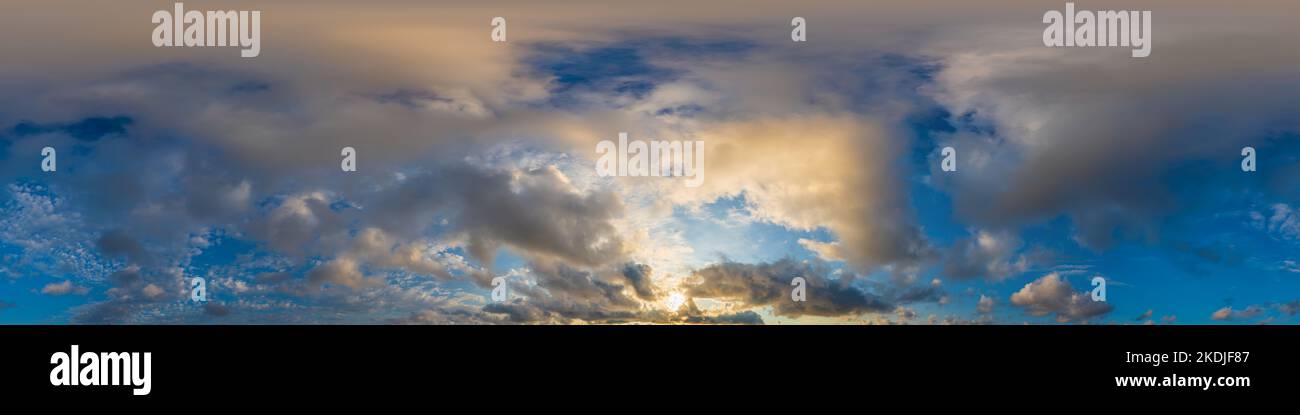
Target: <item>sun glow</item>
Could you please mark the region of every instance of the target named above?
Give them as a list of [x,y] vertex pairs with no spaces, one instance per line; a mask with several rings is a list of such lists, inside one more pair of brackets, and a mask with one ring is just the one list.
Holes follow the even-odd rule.
[[664,301],[664,305],[666,306],[669,311],[676,311],[680,309],[686,302],[686,297],[682,293],[678,292],[674,292],[667,297]]

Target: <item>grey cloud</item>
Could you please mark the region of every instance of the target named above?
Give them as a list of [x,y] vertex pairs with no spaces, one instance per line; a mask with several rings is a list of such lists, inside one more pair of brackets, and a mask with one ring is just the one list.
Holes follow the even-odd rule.
[[913,284],[902,287],[889,286],[877,287],[878,291],[885,297],[902,304],[907,304],[921,302],[926,302],[941,303],[946,296],[946,291],[936,284],[923,285],[919,284]]
[[958,240],[945,254],[942,266],[942,275],[960,278],[980,277],[993,281],[997,281],[1023,273],[1034,265],[1030,255],[1022,252],[1023,243],[1018,236],[1010,232],[979,231],[970,237]]
[[[510,314],[504,309],[490,304],[482,309],[474,309],[466,307],[446,307],[432,308],[413,312],[407,316],[389,320],[388,323],[399,324],[426,324],[443,325],[448,324],[467,325],[500,324],[505,322],[495,318],[486,310],[490,307],[498,314]],[[527,317],[520,317],[517,321],[530,321],[534,320]],[[507,319],[514,320],[512,317]]]
[[1147,320],[1151,319],[1154,313],[1153,310],[1149,309],[1145,311],[1145,312],[1134,319],[1136,321],[1140,321]]
[[1293,316],[1300,312],[1300,300],[1298,300],[1282,303],[1277,306],[1279,311],[1288,316]]
[[617,281],[626,281],[619,270],[612,268],[595,272],[590,270],[574,268],[566,263],[542,258],[535,258],[528,264],[537,285],[529,285],[516,282],[510,286],[514,293],[527,299],[526,303],[518,298],[508,303],[493,303],[483,308],[484,312],[504,314],[513,322],[564,322],[574,320],[605,322],[629,321],[638,318],[643,312],[641,303],[625,293],[635,290]]
[[231,312],[230,308],[222,304],[214,302],[209,302],[203,305],[203,309],[205,314],[216,317],[223,317],[228,316]]
[[653,270],[647,265],[641,264],[626,264],[623,269],[623,275],[633,287],[637,296],[641,299],[647,301],[651,301],[655,300],[657,296],[650,278]]
[[751,311],[743,311],[737,313],[717,315],[718,316],[690,316],[685,319],[686,323],[707,324],[732,324],[755,325],[762,325],[764,322],[758,313]]
[[581,194],[566,183],[560,172],[552,167],[536,171],[522,172],[511,179],[501,174],[490,174],[473,178],[462,185],[477,191],[466,193],[456,225],[470,233],[471,247],[496,245],[502,243],[536,254],[545,254],[583,265],[596,265],[623,258],[625,248],[610,221],[622,214],[622,204],[612,193]]
[[[98,240],[101,254],[137,268],[110,278],[109,301],[86,309],[84,321],[108,321],[173,298],[180,277],[169,270],[187,265],[191,254],[182,241],[214,225],[287,257],[288,265],[247,271],[269,285],[315,284],[348,287],[347,294],[320,293],[325,304],[356,311],[376,296],[396,296],[379,274],[392,270],[445,279],[465,276],[484,287],[491,270],[450,271],[427,257],[427,244],[456,244],[489,268],[498,249],[512,249],[530,261],[539,286],[525,289],[526,300],[484,307],[492,315],[436,311],[411,313],[411,321],[462,321],[661,318],[641,311],[642,302],[657,299],[648,266],[629,265],[630,242],[612,224],[623,216],[622,202],[611,192],[580,190],[554,169],[494,169],[460,162],[504,136],[546,136],[573,133],[557,114],[518,104],[548,98],[525,91],[537,80],[509,77],[513,55],[421,47],[412,58],[427,65],[399,65],[354,46],[396,40],[379,34],[364,41],[330,43],[305,55],[285,47],[289,67],[263,66],[245,73],[210,62],[148,66],[105,77],[92,75],[156,59],[156,55],[113,55],[111,67],[55,67],[45,52],[5,67],[0,123],[25,126],[41,136],[12,139],[14,157],[0,167],[4,179],[15,178],[43,142],[77,146],[59,159],[75,167],[49,179],[50,187],[84,215],[46,218],[86,235],[53,238],[10,221],[29,249],[83,251],[73,242]],[[1264,130],[1294,131],[1294,54],[1290,45],[1209,39],[1201,46],[1242,58],[1211,62],[1185,37],[1164,37],[1151,60],[1056,61],[1032,53],[1004,55],[998,42],[923,61],[913,77],[910,66],[809,89],[844,72],[818,67],[826,61],[810,51],[789,55],[726,56],[703,64],[676,56],[654,56],[650,66],[671,68],[673,76],[652,79],[699,87],[684,98],[643,96],[647,109],[688,109],[663,130],[707,130],[708,123],[745,114],[906,113],[922,98],[908,96],[921,87],[970,124],[950,138],[966,153],[1011,163],[964,164],[960,174],[934,179],[953,194],[959,215],[1001,230],[1066,214],[1073,219],[1080,242],[1099,249],[1125,238],[1148,238],[1150,218],[1181,205],[1164,178],[1185,160],[1209,161],[1218,168],[1236,162],[1230,154]],[[739,167],[759,165],[768,172],[724,169],[729,158],[709,159],[710,181],[756,176],[751,183],[723,183],[724,193],[745,189],[765,207],[763,219],[800,229],[826,228],[839,242],[834,252],[864,274],[885,265],[911,270],[931,257],[930,246],[912,217],[905,184],[894,173],[894,159],[909,147],[893,136],[846,127],[845,140],[813,141],[838,129],[814,129],[838,118],[809,116],[804,122],[776,122],[728,132],[740,138],[729,151]],[[944,298],[936,286],[864,292],[865,282],[781,261],[755,265],[725,263],[699,271],[697,290],[795,314],[833,315],[894,310],[900,304]],[[945,275],[1000,277],[1024,270],[1019,244],[983,246],[975,239],[960,242],[944,260]],[[725,6],[699,5],[682,14],[732,23],[770,20],[753,10],[737,14]],[[788,270],[812,271],[809,304],[783,306],[777,293],[788,296]],[[634,115],[571,114],[577,125],[598,124],[610,134],[614,125],[649,122]],[[823,144],[833,157],[808,159],[809,170],[782,170],[792,153]],[[0,15],[22,39],[47,39],[39,21]],[[361,171],[344,177],[336,170],[340,146],[359,147]],[[284,46],[316,33],[313,19],[287,20]],[[116,268],[77,259],[59,266],[93,278]],[[570,22],[579,4],[539,10],[538,22]],[[660,4],[604,11],[632,19],[657,19]],[[62,37],[48,52],[105,53]],[[829,25],[837,44],[865,41],[860,32],[841,32],[855,25]],[[908,50],[926,40],[958,37],[952,32],[927,26],[926,35],[907,40]],[[1097,312],[1063,302],[1045,312],[1075,316]],[[688,319],[754,320],[744,312]],[[775,158],[764,159],[743,149],[764,146]],[[835,18],[839,8],[818,6],[815,15]],[[900,38],[868,36],[866,42],[888,44]],[[71,11],[91,15],[104,10],[95,5]],[[1285,51],[1265,59],[1251,50]],[[31,77],[49,84],[17,87]],[[936,69],[936,90],[923,85]],[[135,30],[106,30],[107,39]],[[691,94],[722,98],[696,103]],[[771,129],[790,133],[760,140]],[[451,20],[477,11],[461,10]]]
[[338,258],[315,267],[306,274],[308,285],[315,290],[332,287],[344,287],[350,289],[358,289],[381,284],[383,280],[373,277],[367,277],[356,262],[347,258]]
[[279,252],[295,254],[312,254],[321,249],[322,237],[328,242],[331,237],[338,238],[345,230],[345,217],[331,208],[330,204],[334,201],[329,194],[322,192],[306,192],[282,197],[280,203],[255,220],[249,231],[250,235],[268,244],[269,247]]
[[[875,294],[864,291],[852,285],[852,277],[829,279],[827,268],[807,263],[800,263],[788,258],[772,263],[748,264],[726,262],[695,270],[687,287],[687,295],[696,298],[711,298],[740,301],[744,307],[772,306],[775,315],[794,317],[805,315],[822,316],[840,316],[894,311],[895,305]],[[806,280],[807,300],[799,303],[791,299],[792,287],[791,283],[795,277],[802,277]]]
[[1112,308],[1107,302],[1093,301],[1088,292],[1076,292],[1068,281],[1055,273],[1051,273],[1027,284],[1011,296],[1010,301],[1012,305],[1023,308],[1027,314],[1034,316],[1055,315],[1057,321],[1062,322],[1086,320],[1100,317],[1110,312]]
[[485,305],[482,309],[484,313],[499,314],[504,315],[509,321],[517,323],[527,323],[544,322],[551,316],[546,311],[521,299],[516,299],[506,303],[492,303]]
[[465,165],[444,169],[427,175],[407,179],[392,191],[379,195],[367,218],[392,233],[405,235],[422,230],[439,217],[447,219],[455,230],[464,234],[467,239],[469,253],[483,263],[491,263],[497,248],[503,245],[517,249],[529,255],[545,255],[588,267],[620,260],[625,255],[623,242],[610,221],[623,213],[622,203],[612,194],[604,192],[582,193],[572,186],[560,171],[552,167],[528,171],[496,171]]
[[80,306],[73,309],[72,322],[82,324],[106,324],[138,322],[142,312],[150,309],[160,303],[182,299],[180,293],[186,288],[183,277],[179,273],[152,271],[133,264],[113,272],[108,279],[111,286],[106,292],[108,299]]
[[121,229],[117,229],[102,233],[97,242],[97,246],[102,253],[111,257],[120,257],[131,262],[141,262],[145,259],[146,253],[142,245],[134,238]]
[[[959,216],[987,226],[1021,226],[1066,216],[1072,219],[1078,241],[1087,248],[1104,249],[1122,240],[1156,242],[1160,217],[1197,202],[1178,188],[1213,183],[1234,187],[1238,176],[1212,173],[1238,171],[1241,147],[1252,145],[1262,154],[1285,152],[1287,143],[1270,137],[1300,131],[1300,110],[1286,103],[1300,91],[1300,83],[1294,82],[1295,54],[1242,54],[1242,50],[1288,50],[1280,35],[1265,39],[1251,32],[1266,28],[1220,27],[1213,37],[1187,29],[1196,18],[1170,20],[1156,55],[1149,59],[1109,58],[1110,54],[1072,53],[1046,49],[991,45],[948,57],[929,92],[952,113],[959,130],[941,142],[959,149],[961,168],[955,175],[932,171],[937,184],[952,193]],[[1294,161],[1259,170],[1266,181],[1294,167]],[[1191,60],[1210,51],[1232,53],[1235,59]],[[992,131],[971,131],[963,119],[992,124]],[[1235,71],[1230,81],[1209,74],[1227,70]]]

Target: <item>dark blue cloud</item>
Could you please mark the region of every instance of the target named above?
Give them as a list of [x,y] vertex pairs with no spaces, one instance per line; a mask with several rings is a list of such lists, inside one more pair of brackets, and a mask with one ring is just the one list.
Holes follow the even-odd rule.
[[750,52],[755,47],[752,43],[736,40],[707,40],[671,37],[653,37],[620,41],[596,46],[578,47],[563,44],[543,43],[532,46],[532,55],[523,61],[529,71],[552,79],[550,104],[563,107],[581,106],[582,100],[578,95],[583,93],[640,99],[652,93],[659,84],[676,79],[683,75],[683,70],[656,65],[653,60],[682,61],[734,58]]
[[375,97],[375,100],[381,103],[388,103],[401,105],[410,108],[421,108],[428,102],[452,103],[456,101],[451,98],[442,96],[433,91],[410,89],[402,89],[391,92],[382,94]]
[[231,86],[230,91],[236,93],[253,93],[267,91],[271,89],[271,85],[269,83],[261,81],[253,81],[248,81],[238,82]]
[[16,137],[21,137],[41,134],[58,133],[64,133],[81,141],[95,141],[110,136],[119,136],[127,134],[127,128],[135,121],[130,117],[120,115],[109,117],[89,117],[74,122],[64,123],[38,123],[27,121],[21,122],[11,128],[11,134]]

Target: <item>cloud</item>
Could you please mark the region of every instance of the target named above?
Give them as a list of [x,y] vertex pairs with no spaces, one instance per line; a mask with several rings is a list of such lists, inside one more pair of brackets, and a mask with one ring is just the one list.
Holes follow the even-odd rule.
[[[875,124],[847,117],[808,116],[724,123],[700,132],[697,137],[706,142],[706,163],[710,176],[698,190],[679,192],[675,199],[700,198],[710,200],[720,196],[742,194],[755,218],[795,229],[829,229],[835,236],[839,247],[832,251],[822,250],[833,258],[842,258],[857,270],[864,272],[885,265],[911,266],[927,260],[932,254],[929,244],[922,236],[910,211],[905,208],[905,192],[890,168],[891,158],[899,149],[887,131]],[[844,197],[849,194],[868,194],[872,197]],[[820,250],[829,246],[803,243]],[[789,158],[788,154],[801,154],[798,158]]]
[[623,243],[610,221],[622,213],[622,203],[611,194],[600,192],[584,194],[570,185],[566,177],[556,168],[550,167],[533,171],[468,175],[460,184],[473,192],[465,192],[456,225],[468,233],[471,253],[485,260],[492,258],[485,253],[498,244],[505,244],[532,254],[551,256],[583,265],[596,265],[622,259],[625,254]]
[[998,281],[1026,272],[1033,263],[1026,254],[1015,255],[1024,245],[1019,237],[1009,232],[994,232],[981,230],[971,237],[960,240],[946,253],[942,267],[943,275],[961,278],[981,277],[993,281]]
[[821,259],[827,261],[844,261],[844,256],[842,250],[838,242],[822,242],[804,238],[799,238],[798,243],[806,249],[813,252]]
[[310,287],[318,290],[333,287],[343,287],[354,290],[377,285],[383,282],[379,279],[365,276],[356,261],[349,258],[338,258],[317,266],[307,273],[306,278]]
[[751,311],[744,311],[738,313],[707,317],[691,317],[686,322],[695,323],[722,324],[733,324],[760,325],[765,324],[758,313]]
[[917,314],[915,310],[907,307],[899,306],[895,310],[895,314],[897,315],[898,321],[908,321],[916,318]]
[[623,270],[623,275],[634,289],[638,298],[645,301],[653,301],[657,299],[657,295],[651,277],[652,270],[648,265],[640,264],[627,264]]
[[312,244],[322,235],[329,236],[342,230],[343,216],[329,207],[332,201],[327,193],[320,191],[306,191],[283,197],[277,206],[258,219],[250,231],[251,235],[266,242],[271,248],[281,252],[298,253],[314,248]]
[[[808,4],[804,16],[820,25],[820,41],[792,50],[767,32],[778,1],[745,8],[677,1],[604,9],[585,4],[511,6],[527,19],[524,37],[496,46],[483,37],[482,9],[411,5],[396,10],[324,3],[308,18],[286,4],[263,5],[277,20],[279,50],[248,66],[204,54],[167,52],[139,44],[137,21],[91,17],[153,11],[151,6],[86,5],[58,15],[95,22],[84,37],[50,36],[50,22],[11,14],[0,17],[11,36],[40,44],[0,44],[0,52],[25,58],[0,69],[0,182],[7,182],[0,229],[6,276],[54,278],[49,294],[102,287],[105,295],[72,310],[73,322],[233,321],[266,311],[268,321],[382,321],[418,323],[633,322],[760,323],[764,306],[779,316],[839,316],[910,311],[909,302],[948,302],[941,287],[911,284],[930,275],[1003,281],[1043,264],[1025,228],[1066,216],[1078,244],[1100,250],[1126,239],[1168,243],[1159,230],[1169,213],[1200,205],[1182,186],[1202,185],[1195,171],[1231,171],[1242,144],[1276,155],[1296,128],[1294,54],[1258,52],[1287,50],[1295,29],[1288,19],[1251,17],[1249,26],[1170,18],[1153,58],[1138,62],[1114,54],[1051,50],[1023,43],[1037,37],[1038,23],[1007,12],[971,20],[970,9],[1021,10],[1017,2],[965,6],[919,17],[901,0],[866,16],[831,2]],[[703,140],[707,146],[705,186],[685,189],[677,179],[592,178],[592,144],[624,130],[637,138]],[[688,221],[719,198],[741,200],[744,226],[774,226],[822,261],[778,260],[781,252],[740,252],[748,263],[706,263],[715,246],[696,244]],[[1294,221],[1286,159],[1258,172],[1268,200],[1251,218],[1273,238],[1294,239]],[[1021,290],[1027,312],[1074,320],[1106,312],[1078,302],[1067,282],[1062,296],[1041,279]],[[666,311],[654,303],[679,290],[723,299],[742,309]],[[223,301],[198,308],[177,306],[191,274],[207,275]],[[953,204],[956,237],[917,210],[932,198]],[[961,170],[952,174],[924,173],[942,144],[959,147]],[[482,290],[497,275],[510,275],[513,299],[485,305]],[[59,147],[60,174],[31,176],[44,145]],[[809,279],[809,302],[787,302],[790,278]],[[359,172],[336,171],[343,145],[359,150]],[[475,42],[428,43],[426,39],[480,39]],[[876,282],[880,274],[894,276],[894,287]],[[1227,58],[1204,61],[1207,49]]]
[[1135,321],[1139,321],[1148,320],[1152,318],[1153,314],[1153,310],[1149,309],[1134,319]]
[[510,301],[489,303],[482,308],[484,313],[504,315],[509,322],[524,323],[566,323],[576,321],[615,323],[667,317],[653,315],[637,298],[638,294],[633,280],[628,278],[626,267],[610,266],[591,269],[579,268],[549,257],[541,256],[531,259],[526,275],[531,281],[510,280],[510,292],[513,297]]
[[103,254],[112,257],[120,257],[130,262],[141,262],[147,259],[145,250],[139,242],[124,231],[119,229],[104,232],[98,240],[96,246]]
[[203,309],[206,314],[216,317],[224,317],[229,315],[231,311],[228,306],[214,302],[209,302],[204,304]]
[[981,294],[978,301],[976,309],[978,313],[983,314],[988,314],[992,312],[995,304],[995,300],[991,297],[986,296]]
[[[84,230],[85,222],[82,215],[70,206],[68,200],[53,193],[49,186],[22,182],[6,185],[8,201],[4,204],[0,221],[0,243],[17,248],[23,254],[7,258],[5,267],[12,276],[31,275],[43,275],[56,276],[67,275],[87,277],[91,280],[102,279],[107,273],[106,267],[94,255],[94,246],[88,242],[93,238]],[[48,259],[42,260],[40,254],[48,255]]]
[[1093,319],[1104,315],[1112,310],[1111,306],[1104,302],[1093,301],[1087,292],[1076,292],[1068,281],[1061,278],[1057,273],[1051,273],[1034,280],[1012,295],[1010,299],[1012,305],[1023,308],[1027,314],[1034,316],[1056,315],[1056,321],[1063,322]]
[[[1168,10],[1157,57],[1148,60],[1116,59],[1110,54],[1067,51],[1023,44],[1018,36],[947,39],[933,47],[943,55],[935,84],[923,87],[952,115],[953,132],[939,139],[940,145],[958,148],[961,169],[951,175],[931,168],[936,185],[952,194],[957,215],[981,226],[1019,227],[1069,217],[1077,242],[1098,251],[1125,240],[1148,242],[1160,232],[1161,218],[1198,201],[1199,193],[1180,191],[1190,186],[1237,185],[1241,147],[1253,144],[1263,154],[1286,151],[1282,140],[1268,139],[1281,131],[1298,131],[1297,109],[1282,103],[1300,90],[1300,84],[1284,80],[1299,61],[1295,55],[1243,53],[1241,45],[1281,51],[1293,30],[1276,21],[1222,25],[1211,32],[1201,31],[1203,19]],[[1191,59],[1213,52],[1231,55],[1208,66],[1191,65]],[[1268,178],[1286,174],[1286,165],[1259,171]],[[1211,74],[1232,71],[1234,81],[1227,82]]]
[[41,293],[49,295],[59,296],[69,294],[84,295],[90,292],[88,288],[73,284],[71,281],[66,280],[60,283],[51,283],[47,284],[41,289]]
[[688,299],[683,311],[669,319],[683,323],[694,324],[728,324],[761,325],[765,324],[761,316],[757,312],[750,310],[729,313],[725,312],[713,314],[707,314],[700,310],[692,299]]
[[1263,307],[1256,305],[1250,305],[1244,309],[1236,310],[1229,306],[1224,307],[1211,314],[1211,319],[1217,321],[1248,320],[1262,315],[1265,311]]
[[162,296],[165,292],[162,288],[156,285],[151,283],[146,285],[141,289],[141,293],[146,297],[150,299],[156,299]]
[[1297,300],[1279,304],[1277,307],[1279,311],[1288,316],[1293,316],[1300,312],[1300,300]]
[[[787,258],[771,263],[749,264],[726,262],[705,267],[695,271],[686,286],[687,295],[693,298],[708,298],[740,302],[741,308],[771,306],[774,314],[779,316],[796,317],[805,315],[818,316],[839,316],[889,312],[895,310],[895,305],[878,295],[861,290],[852,284],[853,277],[828,278],[826,267],[809,263],[801,263]],[[806,301],[792,301],[792,282],[797,276],[806,280]]]
[[[500,324],[505,321],[495,318],[481,309],[460,304],[444,303],[437,307],[420,310],[412,313],[408,316],[389,320],[388,323],[401,324],[444,325],[450,324],[465,325]],[[521,321],[533,321],[529,319],[521,319]]]
[[34,135],[57,133],[66,134],[76,139],[86,141],[94,141],[109,136],[118,136],[126,134],[126,128],[134,121],[130,118],[122,116],[114,117],[90,117],[75,122],[65,123],[39,124],[31,122],[22,122],[14,126],[12,130],[13,135],[20,137]]
[[1284,260],[1279,268],[1282,270],[1293,273],[1300,273],[1300,264],[1293,260]]
[[1270,212],[1251,212],[1252,223],[1258,228],[1267,232],[1276,238],[1283,240],[1289,240],[1300,239],[1300,212],[1296,212],[1290,205],[1283,203],[1277,203],[1270,206]]
[[180,293],[188,291],[181,273],[176,268],[163,271],[156,271],[130,264],[113,272],[107,279],[111,287],[105,292],[108,299],[73,307],[71,321],[80,324],[112,324],[149,322],[141,313],[155,309],[158,304],[181,299]]
[[[668,203],[691,206],[742,193],[760,219],[797,229],[825,228],[833,233],[840,257],[865,273],[881,265],[913,266],[927,255],[927,244],[910,214],[903,186],[887,165],[903,148],[882,122],[808,104],[808,89],[818,82],[772,52],[763,52],[747,33],[702,32],[688,23],[651,36],[602,30],[595,34],[571,32],[572,16],[546,8],[533,16],[556,30],[500,48],[429,47],[410,42],[411,36],[456,37],[479,31],[464,24],[392,26],[404,16],[379,13],[379,19],[354,21],[352,36],[334,36],[338,28],[310,19],[281,19],[286,43],[328,44],[321,55],[286,49],[293,62],[333,62],[308,75],[280,64],[238,69],[199,57],[183,63],[159,63],[157,54],[128,51],[113,55],[117,64],[56,73],[32,62],[3,68],[14,80],[38,73],[50,78],[12,112],[18,147],[34,145],[36,135],[86,143],[87,153],[59,156],[86,171],[104,174],[52,178],[53,189],[68,196],[91,219],[79,229],[99,237],[95,246],[108,261],[96,275],[117,275],[106,305],[82,309],[100,315],[146,311],[175,296],[183,270],[205,251],[187,246],[192,236],[216,229],[256,248],[268,264],[236,278],[273,274],[278,293],[307,294],[302,288],[342,287],[359,296],[375,293],[411,274],[449,281],[466,277],[482,287],[503,249],[526,260],[537,285],[521,291],[536,313],[515,306],[521,319],[615,319],[635,316],[662,291],[644,258],[654,257],[644,238],[628,233],[626,196],[652,188],[637,183],[591,184],[550,162],[541,165],[499,164],[480,156],[519,136],[540,149],[589,154],[591,139],[627,130],[660,138],[695,134],[721,150],[709,152],[710,188],[666,194]],[[343,145],[359,149],[361,171],[342,180],[332,169]],[[443,264],[442,256],[455,249],[480,266]],[[824,148],[793,165],[785,155],[810,148]],[[107,21],[105,40],[131,30]],[[337,65],[337,56],[387,65]],[[762,17],[735,17],[719,9],[711,17],[738,22]],[[40,27],[15,24],[13,29],[40,33]],[[849,192],[868,192],[873,198],[844,198]],[[447,69],[434,73],[406,68],[431,66]],[[335,300],[331,294],[318,293],[317,304]],[[816,100],[844,101],[822,91]],[[755,174],[754,165],[769,165],[765,174]],[[752,65],[755,58],[774,65]]]
[[564,174],[553,166],[530,170],[496,170],[466,165],[448,167],[435,173],[404,179],[391,191],[379,194],[363,217],[391,234],[408,236],[433,224],[436,215],[441,213],[456,231],[462,234],[470,254],[484,263],[491,263],[498,247],[507,246],[527,255],[543,255],[583,265],[598,265],[623,259],[626,254],[624,243],[611,221],[622,215],[623,205],[612,193],[596,191],[585,193],[573,186]]
[[338,256],[369,264],[374,268],[398,270],[418,275],[432,276],[444,280],[449,280],[454,278],[446,265],[439,261],[437,247],[430,242],[421,240],[405,241],[395,237],[378,228],[366,228],[358,231],[350,246],[339,252]]

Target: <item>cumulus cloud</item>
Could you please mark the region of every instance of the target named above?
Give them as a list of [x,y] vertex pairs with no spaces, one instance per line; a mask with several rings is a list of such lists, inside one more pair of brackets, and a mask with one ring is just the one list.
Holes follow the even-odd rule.
[[1027,314],[1034,316],[1054,315],[1057,321],[1064,322],[1094,319],[1102,316],[1110,312],[1112,308],[1108,303],[1092,300],[1088,292],[1076,292],[1070,283],[1055,273],[1051,273],[1029,283],[1010,297],[1010,301],[1012,305],[1023,308]]
[[613,323],[652,320],[666,321],[668,317],[649,308],[641,301],[637,286],[640,280],[628,277],[629,269],[638,269],[636,265],[622,267],[612,266],[594,268],[579,268],[560,260],[542,256],[531,259],[526,273],[509,280],[512,297],[509,301],[489,303],[481,309],[485,313],[504,316],[508,322],[523,323],[560,323],[583,321]]
[[997,281],[1021,274],[1027,271],[1032,264],[1028,254],[1017,254],[1024,244],[1019,237],[1009,232],[995,232],[980,230],[971,237],[958,241],[948,252],[943,262],[943,273],[949,276],[962,278],[981,277],[990,280]]
[[182,292],[187,292],[183,277],[176,269],[160,270],[152,270],[135,265],[119,268],[107,277],[110,287],[106,292],[107,299],[78,306],[73,309],[71,321],[75,323],[94,324],[104,324],[142,322],[149,322],[143,314],[159,304],[180,299]]
[[379,284],[379,280],[365,276],[360,269],[356,261],[348,258],[339,258],[317,266],[307,273],[307,280],[312,287],[318,289],[333,286],[345,287],[351,289],[357,289]]
[[996,303],[994,299],[991,297],[981,294],[977,303],[977,312],[981,314],[988,314],[992,312],[994,307]]
[[844,255],[838,242],[822,242],[804,238],[799,238],[798,243],[806,249],[815,253],[820,258],[827,261],[844,261]]
[[1243,309],[1235,309],[1229,305],[1217,310],[1211,314],[1211,319],[1217,321],[1222,321],[1245,320],[1252,319],[1261,316],[1265,311],[1263,307],[1256,305],[1250,305]]
[[42,287],[41,293],[51,295],[58,296],[70,294],[83,295],[87,294],[90,290],[88,288],[76,285],[68,280],[66,280],[60,283],[49,283]]
[[652,269],[648,265],[642,264],[627,264],[623,269],[623,275],[634,290],[636,296],[642,300],[649,301],[653,301],[657,299],[657,293],[654,284],[651,280]]
[[115,229],[103,233],[98,240],[96,245],[102,254],[112,257],[120,257],[131,262],[140,262],[146,260],[146,253],[144,248],[139,242],[124,231],[119,229]]
[[[774,315],[796,317],[805,315],[818,316],[841,316],[894,311],[895,306],[892,302],[876,294],[862,290],[854,285],[852,276],[830,278],[829,271],[823,266],[810,263],[801,263],[787,258],[773,263],[747,264],[728,262],[712,265],[695,271],[687,285],[687,294],[694,298],[707,298],[736,301],[743,307],[772,307]],[[792,283],[796,277],[803,278],[806,283],[806,301],[793,301],[791,294],[793,288]]]

